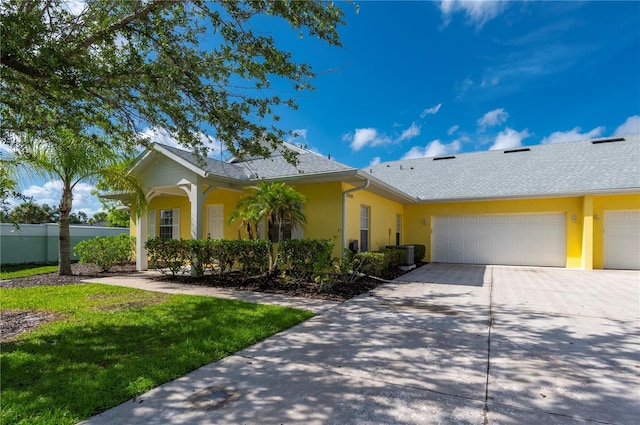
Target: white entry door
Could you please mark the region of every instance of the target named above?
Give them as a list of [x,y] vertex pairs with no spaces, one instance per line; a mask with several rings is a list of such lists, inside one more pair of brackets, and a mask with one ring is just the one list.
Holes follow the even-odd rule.
[[207,205],[207,238],[216,239],[220,239],[224,238],[224,205],[222,204]]
[[432,241],[432,262],[486,264],[521,265],[566,267],[566,215],[562,213],[546,214],[515,214],[452,216],[433,216]]
[[640,270],[640,210],[622,210],[618,211],[605,211],[604,216],[604,267],[610,269],[631,269]]

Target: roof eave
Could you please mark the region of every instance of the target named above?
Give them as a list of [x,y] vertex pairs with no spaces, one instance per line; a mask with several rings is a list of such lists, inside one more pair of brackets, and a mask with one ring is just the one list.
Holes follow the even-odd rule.
[[460,202],[488,201],[495,200],[528,199],[554,198],[571,197],[579,197],[593,195],[637,194],[640,194],[640,187],[633,188],[600,189],[596,190],[582,191],[573,192],[551,193],[525,194],[512,194],[500,196],[471,197],[449,198],[423,199],[419,197],[416,199],[417,203],[424,204],[449,203]]

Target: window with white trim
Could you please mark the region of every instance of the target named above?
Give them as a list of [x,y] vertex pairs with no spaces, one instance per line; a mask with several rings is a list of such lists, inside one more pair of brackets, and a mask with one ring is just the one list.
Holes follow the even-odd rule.
[[368,251],[369,243],[370,214],[370,207],[366,205],[361,205],[360,210],[360,252],[364,252]]
[[400,214],[396,214],[396,232],[395,245],[401,245],[401,235],[402,221],[402,217]]
[[169,239],[169,238],[178,239],[180,238],[179,223],[180,220],[179,215],[179,209],[176,208],[171,210],[160,210],[159,231],[159,237]]

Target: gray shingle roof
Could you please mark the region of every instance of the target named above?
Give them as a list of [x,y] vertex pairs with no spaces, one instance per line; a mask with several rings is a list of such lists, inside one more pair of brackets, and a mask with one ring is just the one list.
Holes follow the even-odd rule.
[[523,147],[531,150],[507,153],[503,150],[498,150],[459,154],[452,159],[421,158],[383,163],[363,170],[386,183],[420,200],[443,200],[496,198],[595,193],[602,191],[616,191],[640,188],[640,135],[624,136],[624,141],[594,144],[590,140]]
[[251,175],[255,179],[264,179],[283,178],[304,175],[314,175],[356,170],[356,169],[307,150],[296,149],[298,164],[294,166],[287,162],[283,155],[278,152],[274,153],[268,158],[253,159],[241,162],[237,162],[236,165],[244,167]]
[[212,175],[237,179],[241,181],[247,181],[249,177],[245,169],[234,164],[210,158],[202,158],[197,156],[191,152],[162,144],[156,144],[158,145],[184,160],[198,167]]
[[191,152],[165,145],[160,146],[186,161],[202,169],[212,175],[227,177],[244,181],[262,179],[284,178],[305,175],[313,175],[347,171],[356,171],[356,169],[307,150],[284,143],[284,147],[297,153],[298,164],[294,166],[289,163],[279,151],[273,152],[270,158],[252,158],[245,160],[234,159],[233,162],[226,162],[210,158],[199,158]]

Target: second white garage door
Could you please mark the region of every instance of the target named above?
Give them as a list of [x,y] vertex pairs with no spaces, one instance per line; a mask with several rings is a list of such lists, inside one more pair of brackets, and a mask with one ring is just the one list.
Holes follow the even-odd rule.
[[434,216],[432,226],[432,262],[517,265],[544,266],[566,267],[566,215],[562,213],[548,214],[481,215],[463,216]]
[[614,269],[631,269],[640,270],[640,210],[625,210],[621,211],[605,211],[604,218],[604,267]]

